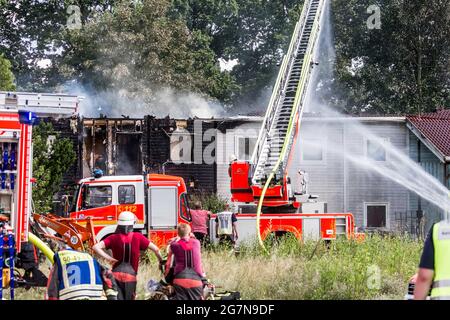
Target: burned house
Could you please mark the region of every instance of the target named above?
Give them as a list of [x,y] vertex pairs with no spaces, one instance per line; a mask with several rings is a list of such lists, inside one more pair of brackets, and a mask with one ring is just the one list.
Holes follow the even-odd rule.
[[[145,172],[160,173],[179,176],[184,178],[189,191],[194,192],[201,192],[212,193],[216,192],[216,166],[214,162],[215,156],[215,121],[211,121],[196,119],[191,119],[179,120],[167,118],[161,119],[157,119],[151,116],[146,116],[144,120],[145,124],[145,142],[143,148]],[[203,156],[211,150],[210,155],[214,158],[211,162]]]
[[61,138],[69,138],[72,142],[77,156],[77,161],[65,175],[63,185],[68,185],[79,179],[91,176],[94,169],[99,168],[107,175],[133,175],[147,173],[159,173],[180,176],[184,178],[190,192],[204,192],[209,193],[216,192],[216,179],[217,175],[215,163],[204,158],[204,153],[209,151],[211,157],[215,160],[215,131],[216,121],[212,121],[189,119],[180,120],[168,118],[158,119],[151,116],[147,116],[141,119],[131,118],[102,118],[45,119],[53,124],[55,131],[59,132]]
[[81,177],[89,177],[95,168],[99,168],[107,175],[129,175],[142,174],[144,171],[143,156],[143,145],[145,145],[145,136],[143,133],[143,119],[137,119],[123,118],[119,119],[103,118],[85,118],[80,120],[82,125],[79,133],[82,137],[81,160]]

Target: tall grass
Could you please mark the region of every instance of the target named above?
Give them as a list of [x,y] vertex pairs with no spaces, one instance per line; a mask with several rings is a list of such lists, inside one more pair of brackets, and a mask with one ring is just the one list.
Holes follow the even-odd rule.
[[[423,244],[406,238],[373,236],[360,243],[343,240],[332,242],[328,246],[322,242],[313,242],[300,243],[294,238],[288,237],[278,242],[269,244],[270,254],[265,254],[254,241],[241,245],[238,256],[226,249],[208,249],[203,252],[203,263],[209,279],[218,287],[217,291],[240,291],[243,299],[402,299],[406,292],[408,279],[415,273]],[[149,279],[159,280],[161,276],[153,256],[151,263],[141,263],[138,279],[138,299],[143,299],[145,295],[145,285]],[[17,289],[17,297],[24,299],[43,299],[43,291],[31,290],[26,292],[22,289]]]
[[[239,255],[235,255],[225,250],[209,250],[203,253],[204,266],[210,280],[222,290],[240,291],[243,299],[403,299],[406,292],[408,279],[415,273],[421,252],[422,243],[405,238],[372,236],[362,243],[351,242],[344,240],[332,242],[328,246],[322,242],[308,242],[301,244],[294,238],[289,237],[270,246],[270,254],[266,256],[255,242],[241,246]],[[151,278],[158,279],[156,268],[145,265],[142,280]]]

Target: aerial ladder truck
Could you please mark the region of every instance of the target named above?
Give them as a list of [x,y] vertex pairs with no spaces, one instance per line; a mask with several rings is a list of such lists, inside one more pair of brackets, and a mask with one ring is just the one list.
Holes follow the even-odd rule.
[[354,219],[352,213],[309,213],[302,210],[302,203],[315,201],[312,196],[303,190],[295,190],[292,186],[288,171],[299,131],[303,112],[306,95],[313,68],[316,63],[313,61],[325,0],[305,0],[300,18],[295,27],[288,51],[284,57],[250,162],[237,160],[230,163],[230,185],[233,203],[257,203],[257,214],[238,214],[238,221],[239,230],[241,240],[254,235],[255,231],[254,225],[255,219],[257,226],[256,231],[261,241],[271,234],[279,235],[289,233],[293,233],[298,239],[317,238],[329,240],[342,236],[350,239],[360,235],[355,233]]

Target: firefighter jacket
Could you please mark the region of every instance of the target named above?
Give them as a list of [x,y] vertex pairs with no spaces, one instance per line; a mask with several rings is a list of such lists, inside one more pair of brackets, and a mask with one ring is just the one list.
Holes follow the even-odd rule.
[[438,300],[450,300],[450,224],[445,222],[438,222],[433,227],[432,233],[434,248],[434,280],[431,293],[431,299]]
[[87,299],[96,300],[103,299],[103,288],[102,269],[96,260],[86,253],[68,249],[60,251],[55,254],[55,262],[49,282],[47,291],[48,299],[73,300]]

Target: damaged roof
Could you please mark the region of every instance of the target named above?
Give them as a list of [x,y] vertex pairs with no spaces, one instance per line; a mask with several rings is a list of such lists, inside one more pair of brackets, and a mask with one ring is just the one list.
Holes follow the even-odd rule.
[[415,115],[407,116],[407,121],[419,132],[421,136],[414,132],[422,141],[424,138],[434,146],[445,159],[448,162],[450,162],[450,109],[446,109],[420,115]]

